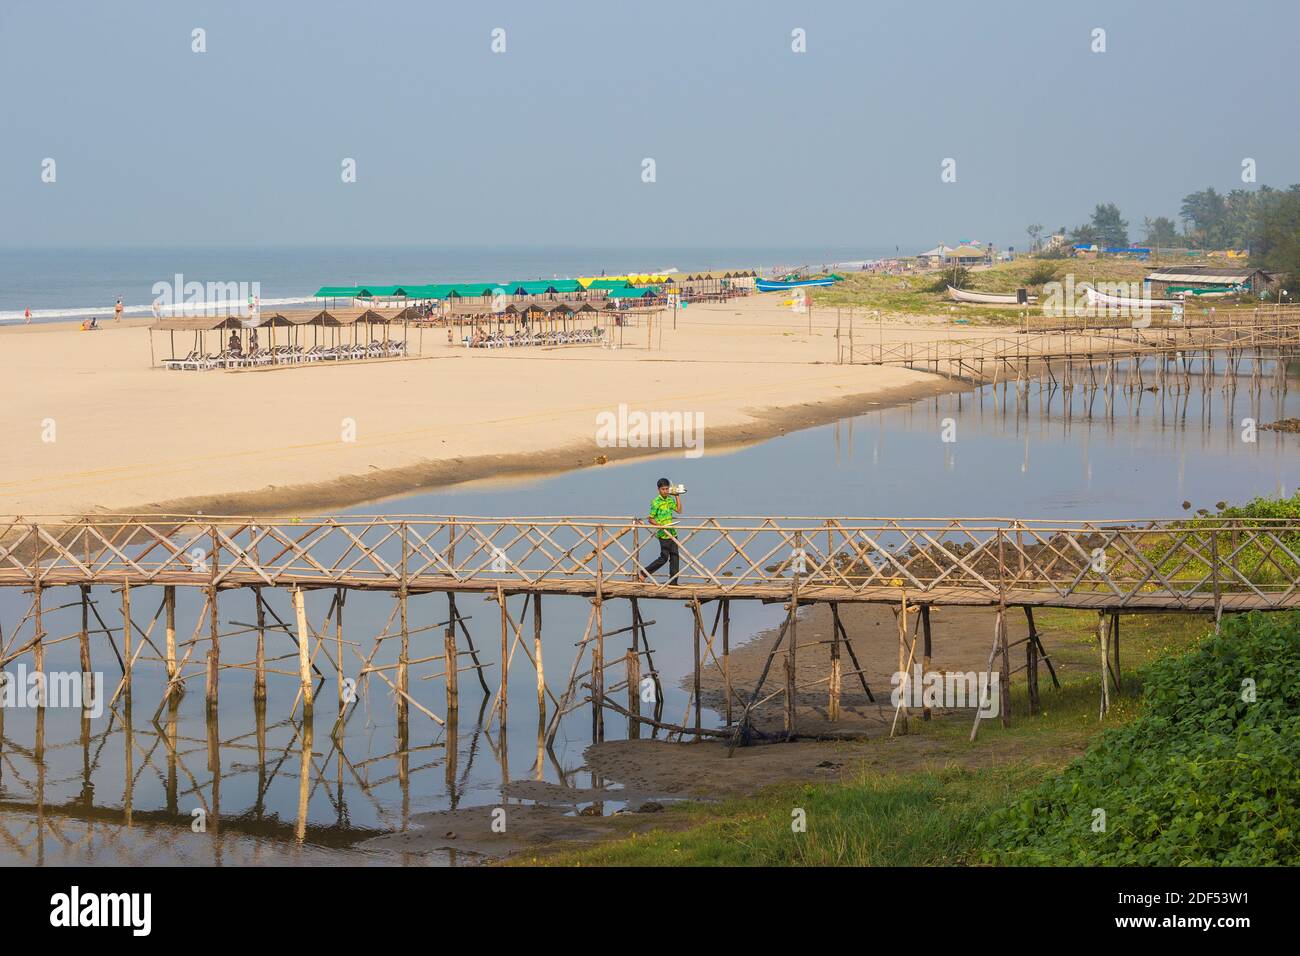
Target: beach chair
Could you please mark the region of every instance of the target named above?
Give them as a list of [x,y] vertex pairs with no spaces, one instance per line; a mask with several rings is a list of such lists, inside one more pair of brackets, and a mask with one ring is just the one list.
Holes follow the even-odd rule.
[[192,350],[183,358],[169,358],[162,361],[163,366],[169,370],[184,370],[187,366],[187,364],[192,365],[199,355],[197,351]]

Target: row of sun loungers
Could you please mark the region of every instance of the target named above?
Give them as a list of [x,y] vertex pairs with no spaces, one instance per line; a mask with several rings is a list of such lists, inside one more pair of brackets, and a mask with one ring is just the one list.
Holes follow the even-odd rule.
[[382,342],[373,341],[368,345],[345,345],[334,347],[313,346],[306,349],[296,346],[287,346],[254,350],[247,354],[226,350],[212,355],[194,351],[184,358],[164,359],[162,365],[172,370],[236,369],[280,365],[293,365],[319,362],[400,357],[406,354],[406,343],[390,340]]
[[492,348],[530,346],[548,346],[578,344],[596,344],[603,341],[605,329],[601,328],[567,331],[552,331],[535,333],[521,332],[510,335],[495,332],[482,337],[476,341],[471,336],[464,336],[463,343],[468,348]]

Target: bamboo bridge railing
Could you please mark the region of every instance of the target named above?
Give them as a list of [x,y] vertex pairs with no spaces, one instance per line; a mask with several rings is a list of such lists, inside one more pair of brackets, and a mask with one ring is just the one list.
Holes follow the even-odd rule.
[[674,527],[683,565],[676,583],[636,579],[655,549],[657,528],[640,519],[423,516],[370,516],[279,519],[154,516],[0,520],[0,586],[100,584],[349,588],[372,590],[514,592],[675,598],[784,600],[797,589],[803,601],[896,601],[899,591],[936,603],[1203,610],[1221,605],[1228,609],[1273,609],[1300,605],[1300,520],[1217,519],[1071,522],[1005,519],[708,518],[681,521]]

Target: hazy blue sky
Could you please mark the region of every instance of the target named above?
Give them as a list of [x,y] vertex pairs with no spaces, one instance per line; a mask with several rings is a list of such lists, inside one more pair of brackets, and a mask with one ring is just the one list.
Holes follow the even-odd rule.
[[[1026,223],[1075,224],[1099,201],[1116,201],[1133,225],[1146,216],[1175,215],[1182,195],[1211,184],[1224,191],[1239,186],[1242,157],[1257,160],[1259,181],[1280,187],[1300,180],[1300,85],[1295,78],[1300,3],[1287,2],[600,2],[393,2],[2,0],[0,9],[0,243],[8,245],[318,244],[846,244],[914,247],[969,237],[1024,246]],[[357,160],[357,183],[340,182],[343,158]],[[1106,29],[1106,53],[1090,52],[1092,28]],[[940,162],[957,161],[957,183],[940,182]],[[191,52],[191,30],[206,29],[207,53]],[[791,52],[791,30],[806,30],[807,53]],[[656,159],[657,182],[640,181],[644,157]],[[57,162],[57,182],[40,182],[45,157]],[[489,49],[495,27],[506,29],[506,53]]]

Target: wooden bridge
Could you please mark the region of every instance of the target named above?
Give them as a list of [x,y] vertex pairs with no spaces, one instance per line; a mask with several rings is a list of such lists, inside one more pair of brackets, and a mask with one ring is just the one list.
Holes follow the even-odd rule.
[[1300,322],[1289,318],[1285,322],[1264,320],[1233,325],[1096,328],[1081,330],[1036,331],[977,339],[966,337],[869,345],[858,349],[854,360],[860,364],[898,365],[958,377],[984,381],[994,376],[1027,377],[1030,366],[1114,363],[1127,360],[1156,359],[1158,374],[1164,376],[1167,365],[1175,361],[1186,371],[1195,357],[1208,364],[1212,356],[1226,354],[1236,359],[1246,354],[1293,353],[1300,348]]
[[[1071,522],[1000,519],[706,518],[675,525],[682,565],[676,581],[644,580],[643,567],[657,551],[656,528],[630,518],[496,518],[448,516],[366,516],[270,519],[155,516],[0,520],[0,584],[31,595],[26,615],[0,630],[0,668],[27,654],[41,672],[46,648],[63,640],[79,640],[83,672],[91,672],[91,637],[108,639],[123,675],[112,700],[130,692],[133,666],[147,660],[166,667],[167,688],[159,709],[203,673],[209,709],[215,708],[221,669],[243,667],[255,673],[255,699],[265,700],[266,675],[276,660],[297,658],[298,701],[309,711],[327,678],[319,662],[334,670],[340,717],[356,700],[351,683],[374,676],[392,689],[402,721],[410,706],[442,725],[446,721],[411,692],[410,669],[426,663],[445,685],[447,711],[458,707],[458,673],[473,671],[485,695],[492,695],[484,670],[498,668],[493,715],[507,719],[509,665],[518,650],[536,668],[538,715],[552,739],[563,715],[590,701],[595,739],[603,738],[605,710],[626,716],[633,736],[642,724],[673,733],[734,737],[760,702],[765,676],[748,696],[732,688],[728,663],[731,600],[782,603],[787,613],[768,660],[769,670],[785,642],[785,731],[794,734],[798,608],[827,602],[836,619],[830,674],[813,682],[828,684],[828,711],[835,714],[844,676],[865,678],[837,611],[839,603],[871,602],[898,608],[899,672],[908,672],[917,654],[929,664],[931,606],[986,606],[996,610],[988,671],[1000,657],[1004,721],[1008,715],[1011,668],[1004,615],[1021,607],[1030,621],[1025,664],[1032,711],[1037,705],[1037,667],[1046,654],[1031,621],[1037,606],[1097,611],[1102,667],[1118,681],[1118,614],[1139,611],[1222,613],[1300,607],[1300,521],[1202,517],[1189,520]],[[695,724],[663,721],[660,694],[653,718],[641,716],[641,678],[659,682],[639,600],[683,601],[693,619]],[[558,697],[546,683],[542,657],[542,597],[548,595],[586,598],[591,608],[568,679]],[[388,592],[397,598],[382,633],[344,641],[343,612],[349,592]],[[499,605],[500,656],[486,664],[455,602],[463,594],[485,594]],[[721,671],[728,729],[711,730],[701,725],[700,674],[709,665]],[[190,640],[177,642],[176,588],[191,589],[203,600]],[[223,631],[218,608],[241,592],[251,597],[251,618]],[[444,595],[446,620],[418,621],[410,603],[418,595]],[[222,660],[222,641],[256,637],[254,659],[235,665]],[[161,599],[146,629],[132,613],[143,588],[161,588]],[[323,590],[332,598],[319,628],[308,621],[304,593]],[[120,616],[106,620],[91,589],[109,587],[121,596]],[[47,628],[54,615],[80,607],[80,618],[60,637]],[[609,626],[608,604],[625,599],[630,605],[630,626]],[[422,656],[412,657],[412,639],[441,630],[443,641]],[[376,652],[390,639],[399,642],[396,663],[376,664]],[[627,634],[630,646],[622,656],[606,657],[606,640]],[[294,645],[283,657],[266,658],[268,636]],[[280,616],[267,597],[287,591],[293,610]],[[46,606],[46,594],[74,588],[78,599]],[[606,689],[607,669],[622,666],[622,681]],[[855,663],[854,671],[839,669],[841,643]],[[163,648],[152,637],[158,620],[166,622]],[[626,708],[609,696],[627,690]],[[715,603],[711,628],[702,608]],[[345,649],[357,660],[351,679]],[[531,610],[532,640],[523,631]],[[508,604],[520,596],[517,618]],[[189,662],[201,646],[204,662]]]

